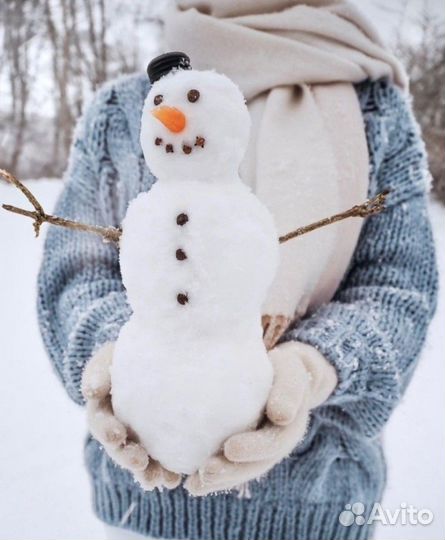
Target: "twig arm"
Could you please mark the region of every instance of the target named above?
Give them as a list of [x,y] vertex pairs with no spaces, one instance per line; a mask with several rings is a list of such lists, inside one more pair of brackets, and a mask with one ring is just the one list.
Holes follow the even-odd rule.
[[55,225],[79,231],[95,233],[103,237],[106,241],[110,241],[118,243],[121,235],[121,230],[113,227],[105,227],[90,225],[56,216],[50,214],[46,214],[39,202],[26,186],[25,186],[13,175],[7,171],[0,169],[0,175],[20,190],[34,207],[34,211],[27,210],[11,205],[3,204],[2,207],[7,211],[33,219],[33,224],[36,236],[39,235],[41,225],[45,222]]
[[386,198],[389,194],[389,190],[385,190],[373,198],[360,205],[357,205],[343,212],[299,228],[284,235],[278,238],[280,243],[284,243],[292,239],[317,229],[351,217],[359,217],[363,218],[375,215],[385,210],[385,204]]

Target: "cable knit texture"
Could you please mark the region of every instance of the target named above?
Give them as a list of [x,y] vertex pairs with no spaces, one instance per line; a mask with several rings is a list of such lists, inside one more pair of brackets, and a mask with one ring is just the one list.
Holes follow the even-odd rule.
[[[89,436],[86,443],[86,461],[92,480],[95,512],[105,522],[155,537],[234,540],[331,540],[368,538],[372,531],[367,525],[344,527],[337,519],[345,504],[360,501],[369,509],[381,496],[385,480],[385,468],[379,437],[383,427],[400,398],[412,374],[436,303],[437,279],[433,242],[426,208],[427,172],[424,148],[409,104],[397,88],[385,81],[362,83],[356,86],[364,118],[370,155],[370,196],[385,188],[392,189],[386,212],[366,221],[351,266],[332,302],[323,306],[286,334],[284,340],[299,340],[317,348],[335,366],[340,384],[327,402],[314,411],[305,439],[292,453],[261,480],[249,482],[250,497],[239,497],[236,492],[193,498],[182,487],[169,491],[145,493],[133,482],[131,475],[114,464],[96,441]],[[52,227],[47,236],[44,259],[39,277],[38,311],[43,338],[58,375],[73,400],[81,405],[80,379],[84,365],[103,342],[115,340],[130,312],[120,275],[117,248],[92,235]],[[130,200],[141,191],[149,190],[155,180],[145,164],[139,142],[140,115],[149,84],[144,76],[132,76],[103,87],[92,103],[77,130],[63,192],[57,206],[56,214],[94,224],[119,226]]]

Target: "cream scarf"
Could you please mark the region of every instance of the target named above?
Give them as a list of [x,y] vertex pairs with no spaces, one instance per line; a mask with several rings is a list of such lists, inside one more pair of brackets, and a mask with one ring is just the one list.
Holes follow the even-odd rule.
[[[225,74],[237,83],[245,95],[252,118],[251,142],[240,174],[273,214],[280,235],[301,226],[343,210],[365,200],[368,187],[368,154],[361,110],[352,84],[367,79],[389,78],[402,87],[406,87],[406,77],[397,60],[385,50],[373,29],[354,7],[342,1],[315,0],[303,2],[283,0],[178,0],[166,10],[165,37],[168,50],[184,50],[190,57],[195,69],[212,69]],[[263,313],[284,318],[286,322],[331,299],[348,266],[359,235],[361,222],[357,219],[330,226],[282,245],[280,268],[263,309]]]

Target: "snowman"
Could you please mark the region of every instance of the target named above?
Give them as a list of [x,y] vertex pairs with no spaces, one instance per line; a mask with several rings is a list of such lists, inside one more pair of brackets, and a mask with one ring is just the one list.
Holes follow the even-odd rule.
[[[384,210],[387,191],[347,210],[289,232],[279,238],[270,213],[240,180],[238,169],[246,148],[249,134],[249,116],[241,91],[226,77],[211,71],[191,71],[188,57],[182,53],[171,53],[157,58],[149,65],[149,75],[153,84],[144,105],[141,127],[141,144],[146,160],[158,181],[148,193],[142,193],[130,204],[121,229],[87,224],[47,213],[32,193],[11,173],[0,169],[0,175],[20,190],[34,207],[33,211],[7,204],[1,205],[5,210],[33,219],[36,237],[43,222],[79,231],[94,233],[119,244],[121,271],[132,313],[115,343],[107,343],[95,353],[85,367],[82,377],[82,392],[87,404],[90,430],[117,463],[131,470],[146,490],[162,485],[171,488],[178,486],[181,474],[192,474],[208,461],[231,435],[254,428],[260,420],[272,386],[272,367],[262,339],[261,310],[279,263],[278,244],[347,218],[375,216]],[[332,388],[337,378],[332,374]]]
[[134,433],[149,455],[171,472],[191,475],[212,455],[218,452],[228,436],[255,426],[261,417],[272,385],[273,371],[262,339],[261,308],[278,266],[278,235],[271,215],[241,180],[238,171],[248,143],[250,119],[243,95],[234,83],[225,76],[212,71],[191,71],[188,57],[182,53],[170,53],[153,59],[148,69],[152,85],[145,102],[141,122],[141,144],[146,162],[158,180],[149,192],[141,194],[131,202],[122,225],[120,244],[120,267],[132,315],[121,331],[115,346],[111,371],[112,404],[115,416]]

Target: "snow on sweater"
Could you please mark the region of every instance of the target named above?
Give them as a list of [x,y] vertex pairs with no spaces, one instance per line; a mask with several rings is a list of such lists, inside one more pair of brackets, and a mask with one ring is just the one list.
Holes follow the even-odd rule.
[[[340,385],[326,403],[314,411],[305,439],[290,455],[259,481],[250,482],[250,497],[239,498],[236,491],[207,497],[190,497],[182,487],[169,491],[142,492],[134,482],[131,474],[116,466],[96,441],[89,437],[86,444],[86,461],[92,480],[96,514],[107,523],[126,527],[145,535],[168,538],[223,539],[367,538],[371,532],[364,526],[343,527],[337,520],[346,503],[361,501],[368,507],[380,498],[385,482],[385,466],[379,439],[382,428],[400,399],[412,374],[436,303],[437,279],[434,249],[426,205],[427,167],[423,144],[408,101],[397,88],[385,81],[360,83],[356,88],[364,117],[370,157],[370,196],[386,188],[392,189],[385,212],[365,222],[351,265],[333,300],[285,334],[285,340],[296,339],[316,347],[336,368]],[[120,274],[117,248],[91,235],[53,227],[48,232],[39,280],[38,308],[41,331],[52,362],[70,397],[81,405],[80,381],[84,365],[102,343],[115,339],[130,313]],[[128,204],[139,192],[149,190],[155,180],[145,164],[139,141],[141,109],[149,88],[146,76],[131,76],[103,87],[78,125],[64,188],[56,209],[58,215],[104,226],[121,224]]]

